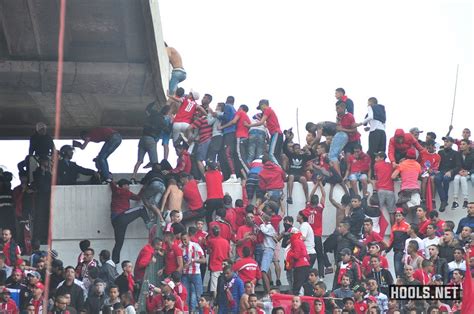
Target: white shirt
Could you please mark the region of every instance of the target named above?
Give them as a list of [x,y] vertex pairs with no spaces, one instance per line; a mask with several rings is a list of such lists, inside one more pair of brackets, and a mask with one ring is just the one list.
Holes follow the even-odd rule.
[[438,245],[440,241],[440,238],[437,236],[436,236],[432,239],[431,239],[428,237],[424,238],[423,241],[425,248],[425,258],[428,258],[429,260],[430,254],[429,256],[429,251],[428,247],[432,245]]
[[457,263],[454,259],[453,261],[448,263],[449,272],[451,272],[455,270],[456,269],[460,269],[464,271],[466,271],[466,263],[463,259],[460,263]]
[[277,234],[274,228],[271,224],[272,223],[269,223],[265,224],[261,224],[260,226],[260,230],[264,235],[264,242],[263,244],[264,248],[268,248],[275,249],[276,245],[276,243],[273,237],[277,235]]
[[313,230],[311,226],[308,222],[304,222],[300,224],[300,232],[301,232],[304,239],[304,243],[308,254],[314,254],[316,253],[315,249],[314,234]]
[[385,130],[385,124],[380,121],[374,119],[373,115],[373,111],[372,106],[368,106],[368,110],[367,117],[363,122],[363,124],[369,123],[370,128],[370,132],[371,132],[378,129],[381,130]]

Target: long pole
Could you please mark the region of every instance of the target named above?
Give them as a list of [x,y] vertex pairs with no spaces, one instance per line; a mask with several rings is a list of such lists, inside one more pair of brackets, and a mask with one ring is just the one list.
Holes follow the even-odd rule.
[[453,125],[453,121],[455,105],[457,89],[458,76],[459,68],[459,64],[457,64],[456,77],[455,81],[454,94],[452,108],[451,118],[450,125]]
[[299,124],[299,109],[297,106],[296,111],[296,123],[297,129],[298,143],[302,144],[301,143],[300,137]]

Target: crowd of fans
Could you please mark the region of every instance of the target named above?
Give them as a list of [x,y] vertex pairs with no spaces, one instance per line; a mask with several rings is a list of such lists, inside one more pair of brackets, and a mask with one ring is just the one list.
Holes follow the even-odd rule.
[[[212,96],[205,93],[199,105],[200,94],[192,90],[188,93],[178,86],[166,105],[151,104],[145,109],[146,117],[132,179],[114,181],[106,160],[123,141],[120,133],[110,128],[100,127],[80,133],[81,140],[60,148],[57,169],[57,185],[78,185],[78,174],[91,177],[88,184],[109,184],[112,193],[111,222],[115,237],[115,246],[96,255],[88,240],[81,241],[77,265],[64,267],[56,251],[42,252],[39,246],[48,240],[49,204],[51,185],[51,157],[56,149],[44,123],[39,123],[31,139],[28,158],[18,164],[21,185],[11,190],[12,173],[2,172],[0,183],[0,226],[4,240],[0,257],[0,313],[38,313],[45,309],[52,313],[135,313],[139,296],[146,294],[146,307],[137,310],[153,313],[453,313],[460,312],[461,301],[443,300],[426,301],[389,299],[389,285],[464,285],[466,270],[474,269],[474,257],[468,259],[474,222],[474,202],[469,202],[468,181],[474,182],[474,154],[469,129],[464,129],[461,140],[445,135],[441,148],[436,142],[436,134],[430,131],[422,141],[418,127],[407,133],[399,128],[387,142],[385,108],[373,97],[368,99],[367,116],[358,123],[353,116],[355,105],[342,88],[336,89],[336,120],[306,124],[306,143],[296,143],[292,129],[282,131],[276,111],[265,98],[259,101],[256,114],[250,117],[248,105],[235,106],[232,95],[211,109]],[[142,248],[134,264],[120,258],[128,225],[140,217],[149,231],[149,243]],[[85,149],[89,142],[105,142],[95,161],[98,171],[84,168],[72,161],[75,148]],[[328,200],[335,208],[336,230],[323,242],[323,213]],[[448,208],[448,189],[455,189],[451,210],[462,207],[468,215],[459,221],[441,220],[438,214]],[[306,206],[294,217],[287,213],[288,206],[292,206],[294,181],[303,187]],[[223,183],[241,184],[242,198],[233,200],[223,189]],[[151,264],[159,265],[159,285],[149,284],[145,272]],[[363,149],[358,129],[362,125],[369,134],[368,148]],[[149,172],[139,181],[136,176],[147,154]],[[170,140],[178,157],[175,168],[168,162]],[[344,190],[343,198],[335,200],[333,191],[337,185]],[[161,139],[164,159],[159,162],[157,146]],[[198,183],[206,185],[206,199],[202,199]],[[139,182],[142,188],[136,195],[129,188]],[[51,268],[45,267],[48,254],[52,257]],[[393,250],[393,260],[389,262],[386,253]],[[436,208],[435,193],[439,193],[440,205]],[[385,238],[385,230],[391,227],[390,238]],[[49,303],[44,302],[44,292],[49,293]],[[282,271],[289,286],[282,285]],[[139,206],[131,207],[130,200],[138,201]],[[334,253],[334,264],[330,263],[329,253]],[[328,282],[328,274],[334,274],[333,282]],[[395,194],[396,181],[401,191]]]

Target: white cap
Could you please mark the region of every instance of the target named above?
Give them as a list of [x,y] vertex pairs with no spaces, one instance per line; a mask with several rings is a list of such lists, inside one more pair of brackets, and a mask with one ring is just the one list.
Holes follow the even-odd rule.
[[198,100],[200,97],[199,93],[198,92],[191,89],[189,93],[191,94],[194,100]]

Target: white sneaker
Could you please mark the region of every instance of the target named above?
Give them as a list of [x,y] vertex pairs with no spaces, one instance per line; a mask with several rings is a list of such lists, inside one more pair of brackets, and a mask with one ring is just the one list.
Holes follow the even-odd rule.
[[240,179],[235,176],[237,175],[233,174],[232,174],[228,180],[223,183],[240,183]]

